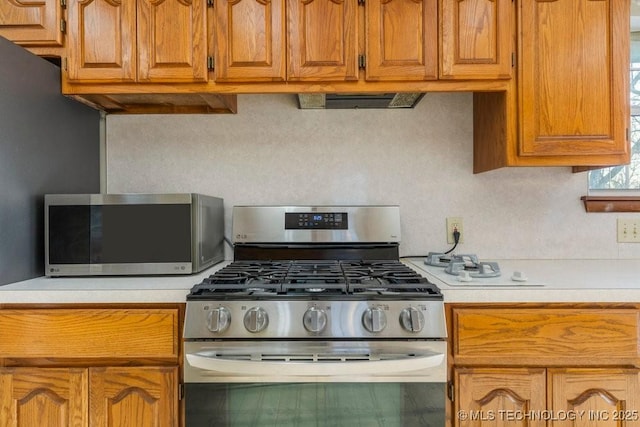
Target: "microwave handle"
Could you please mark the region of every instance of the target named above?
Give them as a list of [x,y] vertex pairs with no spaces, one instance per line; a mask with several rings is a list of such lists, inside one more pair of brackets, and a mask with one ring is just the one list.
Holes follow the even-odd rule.
[[186,354],[186,360],[192,367],[229,375],[243,375],[266,376],[280,375],[293,376],[358,376],[362,375],[375,376],[389,376],[441,366],[445,359],[445,355],[441,353],[435,353],[423,356],[396,358],[398,359],[368,360],[306,361],[288,360],[277,361],[265,360],[226,359],[209,354],[205,355],[197,354]]

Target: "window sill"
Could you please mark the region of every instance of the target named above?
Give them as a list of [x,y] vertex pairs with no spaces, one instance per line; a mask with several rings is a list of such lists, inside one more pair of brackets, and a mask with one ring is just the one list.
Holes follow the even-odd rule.
[[634,196],[584,196],[580,198],[584,204],[586,212],[640,212],[640,197]]

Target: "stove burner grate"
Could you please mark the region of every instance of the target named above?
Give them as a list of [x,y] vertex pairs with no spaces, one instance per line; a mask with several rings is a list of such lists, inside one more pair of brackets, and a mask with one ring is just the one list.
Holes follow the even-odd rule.
[[338,297],[342,296],[367,297],[372,295],[383,297],[441,295],[438,288],[409,267],[397,260],[387,261],[366,260],[360,261],[341,261],[335,260],[323,261],[239,261],[231,263],[193,287],[189,299],[253,297],[275,298],[280,297]]

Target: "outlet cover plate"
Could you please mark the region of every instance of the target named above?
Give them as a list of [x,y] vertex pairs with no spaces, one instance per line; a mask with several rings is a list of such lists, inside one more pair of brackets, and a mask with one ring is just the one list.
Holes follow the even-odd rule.
[[629,218],[617,218],[617,242],[622,243],[640,243],[640,218],[635,219]]
[[453,232],[455,228],[460,233],[460,237],[458,243],[463,243],[463,235],[464,235],[463,231],[462,218],[460,217],[446,217],[447,235],[447,244],[454,244]]

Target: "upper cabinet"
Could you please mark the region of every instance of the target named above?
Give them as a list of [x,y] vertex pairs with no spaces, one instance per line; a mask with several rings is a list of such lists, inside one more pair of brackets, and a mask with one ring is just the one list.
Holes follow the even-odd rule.
[[366,44],[366,70],[365,74],[367,80],[435,80],[438,76],[438,57],[437,0],[367,0],[365,4]]
[[519,72],[520,156],[568,156],[578,154],[585,156],[602,156],[603,164],[628,162],[628,146],[627,133],[629,116],[628,85],[629,63],[629,3],[621,0],[522,0],[520,10],[521,38],[519,52]]
[[507,79],[512,77],[513,57],[515,50],[513,0],[440,0],[440,17],[441,23],[440,40],[441,44],[440,57],[440,79]]
[[288,41],[288,56],[289,60],[288,79],[293,81],[324,80],[358,80],[358,39],[357,4],[355,0],[287,0]]
[[218,0],[215,5],[216,41],[215,82],[259,82],[284,80],[292,82],[356,82],[360,77],[360,69],[364,69],[364,81],[417,82],[435,80],[439,78],[482,79],[510,78],[511,72],[511,59],[513,51],[513,6],[511,0],[443,0],[442,45],[443,74],[439,75],[438,0]]
[[215,80],[221,82],[246,81],[282,81],[286,79],[285,24],[285,13],[284,0],[217,0],[215,7],[215,31],[216,35],[215,64]]
[[23,46],[38,46],[55,47],[63,45],[63,39],[64,21],[62,11],[62,0],[5,0],[0,3],[0,35]]
[[475,92],[474,97],[474,173],[506,166],[576,166],[599,167],[629,163],[630,147],[628,134],[630,116],[629,99],[629,2],[622,0],[523,0],[518,3],[517,20],[518,26],[517,79],[509,81],[510,87],[504,92]]
[[118,82],[201,82],[207,80],[207,58],[206,3],[202,0],[70,0],[68,6],[68,29],[69,41],[67,70],[70,81]]

